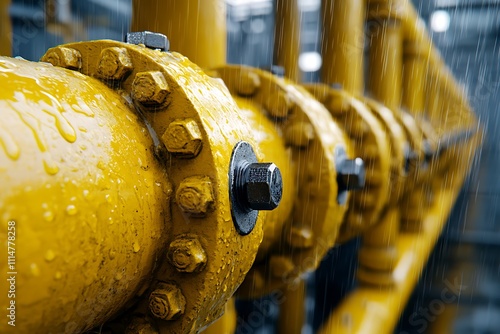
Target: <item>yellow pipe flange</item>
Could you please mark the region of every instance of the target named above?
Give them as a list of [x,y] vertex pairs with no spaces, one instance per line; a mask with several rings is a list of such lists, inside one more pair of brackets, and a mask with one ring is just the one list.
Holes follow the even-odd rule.
[[[258,106],[259,110],[275,121],[276,128],[283,134],[291,155],[291,164],[296,166],[297,176],[294,209],[290,218],[286,221],[281,238],[287,242],[282,243],[279,238],[273,243],[265,259],[254,265],[243,285],[238,291],[241,296],[253,298],[267,294],[274,290],[292,283],[304,273],[315,269],[325,254],[335,243],[347,206],[338,203],[338,191],[335,155],[335,149],[342,145],[351,157],[352,150],[343,132],[333,120],[328,111],[303,88],[287,80],[258,69],[241,66],[226,66],[215,70],[216,74],[222,78],[233,95],[239,96]],[[259,86],[249,90],[249,82],[258,82]],[[280,146],[275,149],[285,149]]]
[[339,235],[338,242],[344,242],[351,238],[360,234],[378,221],[381,210],[387,203],[389,195],[389,188],[386,180],[390,179],[390,155],[391,151],[389,139],[382,124],[365,104],[345,91],[334,89],[324,84],[305,85],[306,87],[330,112],[332,116],[348,135],[353,145],[356,154],[362,158],[366,165],[366,187],[352,194],[348,205],[349,209]]
[[174,188],[174,204],[171,209],[172,221],[169,227],[168,244],[158,258],[156,280],[148,292],[142,291],[142,298],[133,310],[134,314],[149,315],[150,325],[160,333],[177,333],[196,332],[221,316],[226,303],[241,283],[253,262],[262,238],[262,221],[266,218],[261,214],[252,233],[247,236],[239,235],[232,223],[228,173],[233,147],[243,139],[256,148],[253,133],[243,117],[237,111],[237,107],[223,84],[218,80],[209,77],[182,55],[114,41],[96,41],[70,44],[49,50],[42,59],[57,64],[61,54],[79,54],[78,69],[85,75],[98,78],[120,94],[145,122],[153,140],[155,153],[164,164]]

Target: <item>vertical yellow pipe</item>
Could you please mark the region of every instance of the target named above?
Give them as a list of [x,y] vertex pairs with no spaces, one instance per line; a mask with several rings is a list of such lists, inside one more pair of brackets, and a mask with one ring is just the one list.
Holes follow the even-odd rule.
[[427,75],[428,65],[428,61],[425,56],[428,54],[425,49],[423,44],[414,39],[406,39],[404,43],[404,58],[403,63],[404,67],[403,74],[403,99],[402,103],[405,108],[414,115],[421,116],[425,113],[425,86]]
[[275,39],[274,46],[274,64],[283,67],[285,71],[285,76],[294,81],[300,81],[300,70],[298,64],[298,60],[300,52],[300,32],[301,26],[300,13],[297,0],[277,0],[276,7]]
[[[373,96],[395,112],[399,109],[402,97],[403,41],[402,27],[395,8],[394,0],[368,0],[368,33],[370,34],[369,73],[368,86]],[[359,257],[360,266],[358,272],[358,278],[360,282],[378,286],[393,285],[392,271],[396,263],[397,253],[396,245],[398,240],[401,215],[397,202],[399,195],[393,194],[379,222],[365,234]]]
[[365,0],[351,0],[347,1],[322,1],[323,38],[321,40],[321,45],[323,64],[321,75],[323,83],[330,84],[339,83],[343,89],[354,95],[362,95],[364,89],[363,70],[364,46],[365,40],[364,36],[365,16]]
[[11,46],[12,42],[12,33],[11,22],[9,14],[9,10],[10,0],[0,0],[0,55],[6,56],[10,56],[12,52]]
[[403,43],[403,37],[400,21],[394,18],[385,18],[378,16],[368,22],[371,31],[370,38],[371,43],[369,57],[369,65],[368,86],[373,96],[392,110],[396,110],[400,107],[402,95]]
[[284,301],[280,308],[278,330],[279,334],[300,334],[305,321],[305,304],[306,288],[304,280],[300,280],[297,284],[285,291],[283,299]]
[[179,52],[201,67],[208,68],[220,66],[226,64],[226,9],[224,0],[133,0],[133,6],[132,31],[141,31],[148,30],[163,33],[169,37],[171,50]]

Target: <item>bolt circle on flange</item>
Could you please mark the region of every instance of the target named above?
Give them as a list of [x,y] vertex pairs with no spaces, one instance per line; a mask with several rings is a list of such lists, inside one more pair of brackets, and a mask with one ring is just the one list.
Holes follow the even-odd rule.
[[149,71],[137,73],[134,79],[132,87],[132,97],[137,101],[146,106],[157,106],[163,104],[170,92],[168,84],[163,74],[159,71]]
[[172,265],[180,272],[192,273],[201,271],[204,269],[207,262],[207,257],[205,251],[199,241],[195,236],[186,236],[184,237],[179,237],[170,243],[168,251],[167,258]]
[[167,149],[171,153],[180,157],[189,158],[197,157],[202,147],[202,134],[196,122],[191,119],[186,119],[184,120],[177,120],[169,124],[168,128],[164,133],[161,138]]
[[48,50],[46,54],[41,58],[41,61],[50,63],[54,66],[56,66],[74,70],[79,70],[81,67],[81,53],[75,49],[64,47],[58,46],[60,47],[55,47]]
[[169,283],[159,283],[155,290],[150,294],[149,301],[149,307],[152,314],[156,317],[165,320],[174,320],[184,313],[186,302],[185,298],[181,291],[176,285]]
[[130,58],[126,49],[121,47],[110,47],[101,51],[97,72],[100,76],[106,79],[119,80],[123,79],[132,69],[132,62]]
[[182,210],[194,217],[201,217],[205,216],[214,201],[212,185],[210,178],[206,176],[192,176],[184,179],[179,186],[176,193],[176,199],[177,203]]

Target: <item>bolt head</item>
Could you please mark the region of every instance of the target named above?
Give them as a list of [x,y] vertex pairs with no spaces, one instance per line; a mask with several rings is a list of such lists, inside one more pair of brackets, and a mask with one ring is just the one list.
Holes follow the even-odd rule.
[[142,104],[155,106],[163,104],[170,91],[169,86],[163,74],[159,71],[139,72],[134,79],[132,87],[132,94],[133,98]]
[[236,83],[236,89],[238,93],[243,96],[252,96],[260,86],[261,84],[259,76],[255,72],[249,71],[242,71],[238,81]]
[[195,237],[180,237],[170,243],[167,257],[170,263],[180,272],[192,273],[202,271],[205,267],[207,261],[207,257],[206,253],[198,239]]
[[337,170],[338,178],[339,183],[347,190],[355,190],[362,189],[365,185],[365,168],[363,160],[358,158],[352,160],[348,159],[343,160],[339,165]]
[[313,126],[309,123],[305,122],[295,122],[288,126],[285,131],[285,139],[288,144],[293,146],[302,148],[307,147],[312,139],[314,139],[315,134]]
[[165,320],[173,320],[179,317],[184,313],[186,301],[180,289],[176,285],[169,283],[160,283],[154,291],[150,294],[149,301],[149,308],[152,314],[156,317]]
[[271,116],[279,118],[284,118],[288,116],[294,104],[291,98],[287,92],[278,88],[273,89],[262,96],[263,101],[262,102],[265,108]]
[[282,177],[279,168],[273,163],[252,163],[247,168],[247,175],[245,184],[247,201],[249,208],[255,210],[273,210],[279,205],[282,195]]
[[162,136],[162,140],[169,152],[176,155],[187,158],[191,158],[198,155],[202,147],[202,134],[195,120],[189,119],[184,120],[178,120],[170,123],[166,131]]
[[55,47],[48,50],[46,54],[42,57],[41,61],[50,63],[55,66],[61,67],[74,70],[78,70],[81,68],[82,58],[81,53],[77,50],[65,47]]
[[162,51],[168,51],[170,46],[168,38],[164,34],[147,31],[141,32],[135,32],[127,33],[126,38],[126,43],[138,45],[141,44],[151,49],[158,49]]
[[276,255],[272,255],[269,261],[269,266],[271,269],[271,273],[273,277],[280,278],[287,278],[295,271],[295,266],[291,259],[287,257],[283,256]]
[[180,208],[186,213],[188,213],[195,217],[201,217],[205,216],[214,201],[212,185],[210,178],[206,176],[192,176],[194,177],[189,177],[183,180],[176,191],[176,201]]
[[102,77],[106,79],[121,80],[132,70],[133,66],[132,61],[129,56],[127,51],[125,48],[117,47],[111,47],[105,49],[101,51],[99,63],[97,73]]

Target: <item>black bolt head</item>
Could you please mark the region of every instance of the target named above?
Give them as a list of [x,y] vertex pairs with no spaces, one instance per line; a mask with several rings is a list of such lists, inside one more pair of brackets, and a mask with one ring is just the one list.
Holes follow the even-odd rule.
[[135,32],[127,33],[126,38],[127,43],[136,45],[141,44],[145,45],[147,48],[154,49],[158,49],[162,51],[168,51],[170,46],[168,38],[164,35],[160,33],[156,33],[148,31],[144,31],[142,32]]
[[279,168],[273,163],[252,163],[246,167],[246,178],[245,183],[247,202],[248,208],[255,210],[273,210],[279,205],[282,195],[282,177]]
[[346,159],[341,162],[337,168],[338,179],[339,187],[343,188],[343,190],[357,190],[362,189],[365,185],[365,168],[363,160],[359,158],[354,159]]

